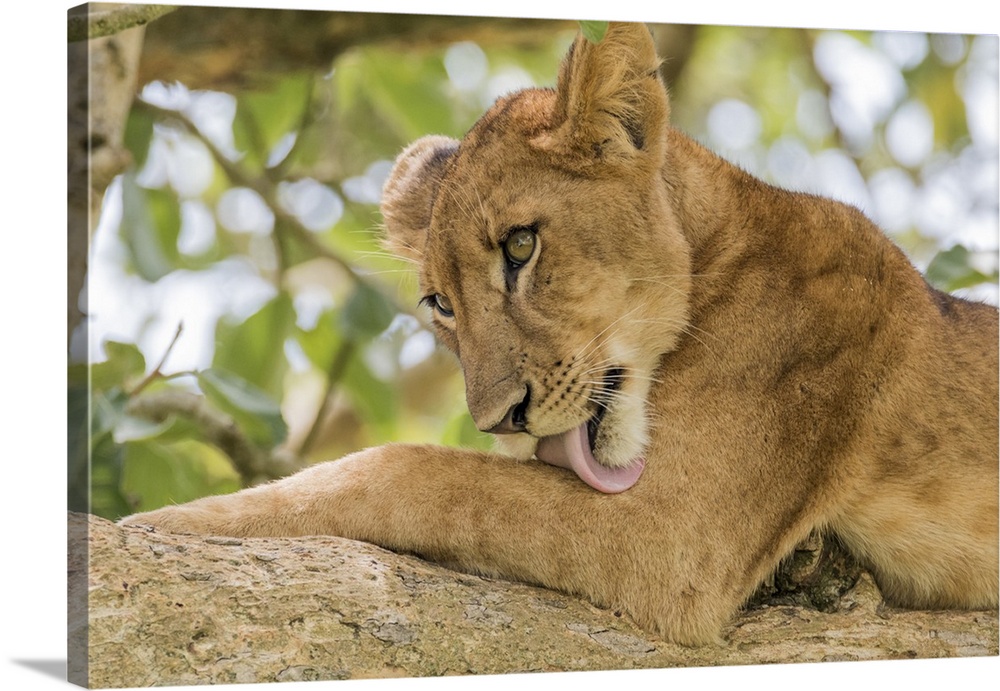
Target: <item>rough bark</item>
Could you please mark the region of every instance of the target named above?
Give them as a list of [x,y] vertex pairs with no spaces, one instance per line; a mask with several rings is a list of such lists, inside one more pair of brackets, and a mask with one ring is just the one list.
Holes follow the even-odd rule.
[[86,13],[70,12],[68,24],[68,40],[71,42],[97,38],[113,35],[134,27],[143,26],[159,17],[176,10],[176,6],[162,5],[133,5],[129,4],[91,3],[92,12]]
[[[230,91],[252,84],[263,75],[290,70],[329,70],[336,56],[353,47],[377,43],[392,43],[408,49],[442,45],[469,39],[483,44],[498,43],[508,46],[541,42],[560,30],[574,30],[578,25],[576,21],[458,16],[416,15],[374,13],[273,10],[249,8],[183,7],[149,25],[140,72],[140,83],[156,80],[180,82],[193,89],[213,89]],[[659,48],[665,59],[663,70],[669,84],[680,71],[689,55],[696,26],[672,25],[657,28]]]
[[913,612],[885,606],[871,578],[863,574],[829,614],[797,605],[757,605],[738,616],[724,632],[724,644],[692,649],[664,642],[635,626],[625,615],[596,608],[572,596],[526,585],[466,575],[366,544],[330,537],[290,539],[238,539],[168,535],[136,528],[124,529],[102,519],[71,513],[69,533],[84,536],[70,552],[71,635],[89,634],[89,685],[103,687],[607,669],[998,655],[998,612]]
[[[69,43],[67,50],[68,98],[68,135],[67,139],[68,199],[67,335],[70,339],[85,315],[80,305],[80,294],[85,281],[90,236],[97,224],[105,191],[110,181],[130,164],[131,158],[123,143],[126,118],[132,103],[144,30],[144,26],[134,26],[114,35]],[[91,3],[74,9],[68,20],[86,21],[91,12],[108,11],[119,6],[105,3]]]
[[246,8],[183,7],[150,25],[140,73],[141,82],[157,79],[168,82],[179,81],[190,88],[231,91],[252,83],[263,75],[290,70],[329,70],[335,58],[350,47],[385,41],[395,41],[404,46],[436,45],[457,40],[502,40],[508,45],[519,40],[538,40],[559,28],[574,28],[573,22],[443,16]]

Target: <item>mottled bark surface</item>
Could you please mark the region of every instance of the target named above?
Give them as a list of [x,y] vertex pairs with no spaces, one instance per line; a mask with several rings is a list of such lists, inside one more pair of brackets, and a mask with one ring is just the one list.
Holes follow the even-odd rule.
[[204,88],[231,91],[250,85],[260,78],[292,70],[328,71],[337,56],[352,47],[381,42],[395,42],[404,47],[437,46],[460,40],[492,41],[501,40],[507,46],[521,41],[536,42],[560,29],[574,30],[576,22],[472,17],[246,8],[182,7],[176,11],[150,24],[140,70],[140,83],[156,79],[168,82],[179,81],[190,88]]
[[[576,30],[577,21],[530,19],[372,13],[275,10],[247,8],[183,7],[149,25],[140,70],[140,84],[156,79],[167,82],[179,81],[190,88],[235,91],[265,76],[293,70],[328,71],[337,56],[353,47],[388,42],[407,49],[439,46],[458,41],[473,40],[481,44],[530,45],[552,37],[554,32]],[[683,69],[692,48],[696,26],[666,25],[657,28],[658,48],[664,59],[663,75],[670,84]]]
[[[69,339],[85,316],[80,304],[80,294],[85,281],[90,236],[98,223],[103,197],[108,184],[131,163],[131,156],[125,148],[123,140],[126,118],[131,107],[135,88],[144,28],[138,26],[107,37],[71,42],[67,48],[67,85],[68,89],[67,140],[68,203],[67,332]],[[73,9],[69,19],[84,20],[90,12],[105,11],[118,5],[103,3],[92,3]]]
[[[330,537],[290,539],[238,539],[168,535],[136,528],[124,529],[102,519],[71,513],[70,534],[88,535],[89,561],[83,543],[70,552],[71,634],[81,635],[89,623],[89,684],[101,687],[609,669],[998,655],[997,612],[910,612],[885,606],[871,579],[863,573],[831,613],[789,604],[758,605],[740,615],[726,628],[724,645],[690,649],[665,642],[636,627],[628,618],[564,594],[526,585],[464,575],[366,544]],[[88,608],[72,605],[89,595]]]

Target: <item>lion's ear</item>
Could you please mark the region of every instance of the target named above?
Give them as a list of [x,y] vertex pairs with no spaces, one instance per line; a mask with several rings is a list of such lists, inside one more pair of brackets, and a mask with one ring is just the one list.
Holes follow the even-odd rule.
[[393,168],[383,188],[381,207],[386,229],[384,243],[389,250],[404,258],[421,261],[426,235],[430,222],[431,208],[448,163],[459,147],[459,141],[443,136],[427,136],[416,141],[405,149],[397,158]]
[[649,153],[657,163],[662,155],[669,112],[668,96],[658,73],[659,62],[650,30],[643,24],[612,22],[600,42],[594,43],[579,35],[561,65],[557,88],[557,98],[552,128],[535,139],[535,144],[554,153],[574,156],[582,162],[622,160],[631,163]]

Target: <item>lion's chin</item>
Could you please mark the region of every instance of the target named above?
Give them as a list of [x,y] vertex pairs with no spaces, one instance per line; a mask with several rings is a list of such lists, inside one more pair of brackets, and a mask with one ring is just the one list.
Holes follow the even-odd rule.
[[533,458],[539,439],[527,433],[516,433],[512,434],[499,434],[494,437],[494,450],[498,453],[521,460],[528,460]]

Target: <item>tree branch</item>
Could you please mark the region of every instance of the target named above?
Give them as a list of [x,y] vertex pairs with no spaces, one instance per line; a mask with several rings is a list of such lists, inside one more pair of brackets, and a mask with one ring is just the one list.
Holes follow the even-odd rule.
[[256,177],[249,174],[239,165],[230,159],[182,112],[157,106],[141,99],[136,99],[136,105],[166,120],[173,120],[202,142],[233,184],[255,190],[275,216],[275,232],[287,231],[293,239],[304,245],[318,256],[333,262],[354,282],[365,286],[380,294],[400,313],[413,315],[413,311],[400,303],[381,286],[358,272],[351,263],[326,246],[293,215],[284,210],[279,201],[275,183],[266,177]]
[[292,455],[278,452],[269,454],[258,448],[245,437],[233,419],[209,406],[202,396],[183,391],[163,390],[144,394],[129,401],[126,410],[130,414],[160,423],[172,415],[179,415],[195,422],[202,431],[206,440],[228,456],[239,474],[245,486],[256,484],[261,481],[284,477],[300,469],[302,465]]
[[315,441],[326,420],[326,416],[333,400],[334,394],[341,380],[355,348],[354,342],[346,339],[340,346],[332,359],[327,371],[326,384],[322,399],[316,413],[312,424],[301,444],[298,453],[300,457],[305,458]]
[[501,42],[506,45],[539,42],[550,39],[554,31],[576,29],[575,21],[478,17],[392,14],[388,13],[205,7],[188,6],[150,25],[140,73],[141,83],[157,80],[168,82],[179,81],[192,89],[233,90],[252,83],[259,75],[285,71],[311,69],[324,73],[329,70],[335,58],[352,47],[390,41],[406,49],[445,45],[459,40],[473,40],[484,44]]
[[166,361],[180,337],[183,331],[183,322],[179,323],[174,335],[157,364],[150,373],[131,389],[126,393],[130,397],[135,397],[153,382],[168,376],[163,374],[162,369]]
[[[89,684],[93,687],[109,687],[462,674],[589,670],[998,655],[997,612],[913,612],[886,607],[869,576],[864,575],[832,614],[792,605],[759,606],[742,613],[723,631],[723,645],[690,648],[668,643],[637,627],[626,617],[564,594],[522,584],[469,576],[367,544],[331,537],[284,539],[239,539],[169,535],[136,527],[124,529],[97,517],[70,514],[70,535],[86,536],[71,543],[70,636],[87,630],[90,654]],[[89,561],[76,556],[89,545]],[[89,596],[88,606],[73,606]]]
[[68,43],[113,35],[136,26],[143,26],[158,18],[175,11],[178,6],[166,5],[121,5],[112,9],[93,11],[86,11],[95,6],[104,6],[104,3],[85,6],[85,14],[71,14],[68,18]]

